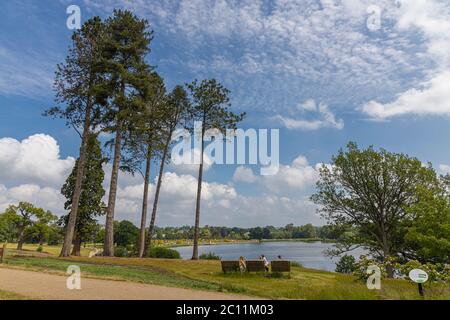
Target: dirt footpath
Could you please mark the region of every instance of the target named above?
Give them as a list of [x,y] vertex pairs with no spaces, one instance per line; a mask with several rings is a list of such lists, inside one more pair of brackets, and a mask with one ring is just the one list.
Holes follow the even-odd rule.
[[104,280],[88,278],[81,278],[81,290],[71,290],[67,289],[66,284],[67,277],[58,275],[47,274],[38,272],[10,269],[0,267],[0,290],[12,292],[24,295],[31,298],[55,300],[151,300],[159,299],[162,300],[221,300],[252,299],[252,298],[239,295],[235,295],[216,292],[202,291],[187,289],[135,283],[120,281]]

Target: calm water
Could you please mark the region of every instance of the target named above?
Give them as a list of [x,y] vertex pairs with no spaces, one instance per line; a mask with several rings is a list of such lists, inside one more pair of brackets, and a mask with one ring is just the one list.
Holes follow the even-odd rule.
[[[304,267],[329,271],[335,271],[335,262],[339,259],[332,259],[324,255],[324,250],[332,248],[334,244],[318,242],[265,242],[261,243],[227,244],[199,246],[199,254],[213,252],[224,260],[237,260],[241,255],[248,259],[258,259],[262,253],[270,260],[276,259],[279,254],[284,259],[301,263]],[[181,253],[182,259],[190,259],[192,256],[192,245],[185,247],[180,247],[174,248]],[[352,254],[356,257],[363,254],[363,250],[355,250]]]

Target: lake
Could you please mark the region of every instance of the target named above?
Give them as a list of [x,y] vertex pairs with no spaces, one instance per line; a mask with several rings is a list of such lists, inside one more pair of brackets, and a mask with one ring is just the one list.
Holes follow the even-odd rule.
[[[261,254],[265,255],[270,261],[276,259],[279,254],[284,259],[297,262],[308,268],[330,271],[335,271],[335,264],[338,260],[338,258],[331,259],[330,257],[324,255],[324,251],[334,247],[333,243],[315,242],[281,242],[244,243],[238,244],[229,244],[205,245],[199,246],[199,255],[203,253],[213,252],[224,260],[238,260],[240,256],[244,256],[248,260],[258,259]],[[183,259],[190,259],[192,256],[192,246],[186,246],[173,248],[178,251]],[[365,252],[362,250],[355,250],[351,254],[357,258]]]

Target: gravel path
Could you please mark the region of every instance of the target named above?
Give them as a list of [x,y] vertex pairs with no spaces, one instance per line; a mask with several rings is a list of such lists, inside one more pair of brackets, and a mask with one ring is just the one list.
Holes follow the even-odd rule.
[[104,280],[88,278],[81,278],[81,290],[71,290],[67,289],[66,284],[67,277],[31,271],[27,271],[0,267],[0,290],[21,294],[31,298],[54,300],[151,300],[159,299],[162,300],[220,300],[253,299],[250,297],[222,293],[161,286],[120,281]]

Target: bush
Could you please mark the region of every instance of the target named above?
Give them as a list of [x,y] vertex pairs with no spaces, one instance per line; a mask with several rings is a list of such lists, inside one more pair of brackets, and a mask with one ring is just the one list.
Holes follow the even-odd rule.
[[118,246],[120,247],[116,247],[114,251],[114,256],[117,257],[127,257],[128,255],[128,250],[124,247]]
[[221,257],[217,255],[213,252],[207,252],[209,253],[204,253],[199,256],[199,259],[206,260],[220,260],[221,258]]
[[148,256],[152,258],[156,258],[175,259],[180,259],[181,257],[179,252],[175,250],[169,248],[159,247],[152,247],[149,251]]
[[356,260],[353,256],[349,255],[345,255],[340,258],[340,260],[336,263],[336,267],[335,271],[339,273],[347,274],[351,274],[355,271],[356,267]]
[[43,246],[41,245],[39,245],[36,250],[38,252],[42,252],[43,250]]

